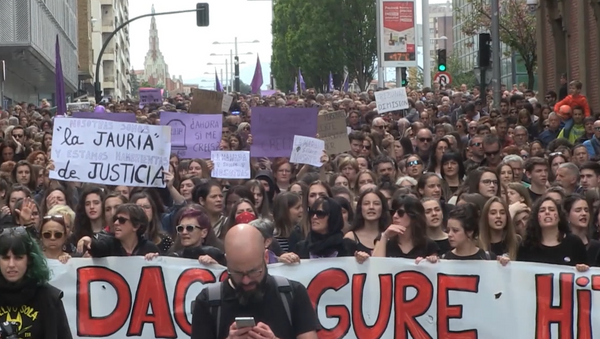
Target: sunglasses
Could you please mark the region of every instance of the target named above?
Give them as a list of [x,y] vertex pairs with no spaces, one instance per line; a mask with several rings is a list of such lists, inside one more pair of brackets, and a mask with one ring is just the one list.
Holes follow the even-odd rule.
[[113,223],[116,222],[117,222],[122,225],[126,223],[126,222],[130,220],[129,219],[121,216],[117,216],[113,217]]
[[393,217],[397,214],[400,218],[404,217],[404,216],[406,213],[407,212],[403,209],[395,209],[397,210],[392,209],[390,212],[391,217]]
[[310,210],[309,208],[308,215],[311,218],[315,216],[319,219],[322,219],[328,216],[328,213],[322,210]]
[[42,235],[44,239],[52,239],[52,238],[56,239],[60,239],[63,237],[64,233],[62,232],[54,232],[46,231],[48,232],[43,232]]
[[65,219],[63,215],[47,215],[42,218],[43,222],[44,223],[45,223],[49,221],[54,221],[59,223],[64,226],[65,226]]
[[179,234],[183,233],[184,229],[187,233],[191,233],[193,232],[195,228],[202,229],[200,226],[194,225],[179,225],[175,227],[178,234]]
[[421,142],[432,142],[433,139],[431,138],[419,138],[417,139]]
[[596,131],[600,131],[600,127],[595,127],[595,129]]
[[563,156],[563,153],[561,152],[553,152],[549,154],[550,157],[557,156]]
[[366,150],[370,150],[371,148],[371,146],[369,145],[363,145],[362,148]]
[[411,167],[421,165],[421,161],[417,160],[414,160],[409,162],[408,161],[407,166]]

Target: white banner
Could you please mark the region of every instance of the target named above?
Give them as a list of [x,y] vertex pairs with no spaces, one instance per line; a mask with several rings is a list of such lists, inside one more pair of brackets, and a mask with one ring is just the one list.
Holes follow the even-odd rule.
[[[269,266],[270,274],[284,276],[304,284],[312,301],[317,307],[319,320],[323,328],[318,334],[321,339],[364,338],[515,339],[590,339],[600,332],[600,306],[594,310],[593,305],[600,305],[600,270],[596,269],[581,274],[569,267],[514,262],[503,268],[498,262],[443,261],[437,264],[423,263],[416,266],[412,260],[392,258],[371,258],[361,266],[352,258],[304,260],[300,265],[287,266],[278,264]],[[206,284],[225,278],[223,267],[204,268],[193,260],[162,257],[150,262],[140,258],[115,258],[102,259],[72,259],[66,264],[50,261],[54,277],[51,283],[65,292],[64,303],[74,338],[123,338],[127,337],[156,338],[188,337],[191,332],[191,303]]]
[[407,96],[406,90],[403,86],[399,88],[390,89],[382,91],[378,91],[374,93],[375,95],[378,112],[380,114],[384,113],[398,110],[407,109],[410,107]]
[[211,151],[211,160],[213,163],[214,167],[211,173],[211,178],[236,179],[247,179],[251,178],[250,157],[250,151]]
[[55,170],[50,172],[50,178],[60,180],[102,184],[149,187],[165,187],[163,171],[169,170],[169,160],[171,148],[171,132],[170,127],[101,120],[73,118],[69,119],[55,119],[53,128],[52,149],[52,159],[55,165]]

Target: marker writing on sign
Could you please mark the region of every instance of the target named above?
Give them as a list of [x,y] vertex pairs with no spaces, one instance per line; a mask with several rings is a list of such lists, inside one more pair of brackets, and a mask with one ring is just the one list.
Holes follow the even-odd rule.
[[79,180],[80,178],[76,175],[76,171],[72,169],[70,170],[69,171],[70,160],[68,160],[64,168],[58,170],[57,172],[59,176],[66,180],[71,179],[75,179]]
[[[99,146],[118,148],[132,149],[141,150],[148,150],[153,151],[154,147],[151,135],[136,135],[132,133],[124,133],[124,134],[108,132],[97,132],[99,138],[93,140],[94,145]],[[159,138],[159,136],[156,132],[153,137]],[[106,135],[106,138],[103,137]]]
[[[84,143],[79,141],[79,137],[77,136],[72,136],[72,132],[73,133],[69,127],[66,127],[63,134],[63,141],[61,145],[65,144],[69,146],[79,145],[83,145]],[[62,127],[58,127],[57,131],[61,132]]]

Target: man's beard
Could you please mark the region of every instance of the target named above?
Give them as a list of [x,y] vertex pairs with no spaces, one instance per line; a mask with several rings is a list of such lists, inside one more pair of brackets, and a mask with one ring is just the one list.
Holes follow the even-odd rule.
[[232,280],[231,281],[235,289],[236,298],[237,298],[240,305],[245,305],[262,302],[266,292],[266,282],[268,274],[267,268],[265,264],[264,271],[264,275],[262,280],[256,284],[255,288],[251,290],[244,290],[241,284],[239,284]]

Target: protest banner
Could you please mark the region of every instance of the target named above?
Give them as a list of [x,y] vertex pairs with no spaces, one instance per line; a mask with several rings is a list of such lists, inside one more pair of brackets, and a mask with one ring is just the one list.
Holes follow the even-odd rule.
[[350,151],[350,147],[346,125],[346,115],[345,111],[337,111],[333,112],[329,112],[318,115],[318,137],[325,142],[325,149],[328,155],[344,153],[345,152]]
[[189,108],[188,112],[195,114],[221,114],[223,111],[223,101],[224,93],[220,92],[213,91],[200,89],[192,89],[193,98]]
[[70,113],[81,112],[90,112],[91,110],[91,106],[89,102],[77,102],[73,103],[67,103],[67,111],[72,112]]
[[210,158],[210,153],[219,149],[222,133],[222,116],[211,114],[195,114],[172,112],[162,112],[160,119],[161,126],[171,126],[171,142],[172,152],[183,158],[197,158],[206,159]]
[[147,125],[101,120],[70,118],[63,118],[54,120],[52,143],[52,159],[55,165],[55,170],[50,172],[50,178],[58,180],[73,181],[88,183],[146,187],[165,187],[163,171],[169,170],[170,146],[171,131],[169,127]]
[[214,167],[210,176],[214,178],[231,179],[251,179],[250,158],[250,151],[211,151],[211,160],[213,163]]
[[317,120],[318,108],[284,108],[254,107],[252,110],[252,125],[251,129],[253,140],[251,147],[251,153],[252,157],[289,157],[292,151],[294,135],[315,137],[317,133]]
[[396,88],[380,91],[374,92],[377,106],[377,110],[380,114],[397,110],[408,109],[409,105],[406,90],[404,87]]
[[117,113],[105,112],[101,113],[89,112],[73,112],[72,117],[73,118],[87,119],[106,120],[120,122],[125,122],[136,123],[137,121],[135,113],[128,113],[130,112],[122,113]]
[[139,91],[140,102],[140,106],[142,106],[152,104],[161,104],[163,103],[162,92],[160,88],[140,88]]
[[[354,258],[302,260],[300,265],[269,265],[269,274],[283,276],[301,283],[307,287],[309,297],[315,306],[322,329],[318,333],[320,339],[410,338],[503,339],[592,339],[600,330],[600,322],[594,320],[600,316],[600,270],[594,268],[584,273],[577,273],[573,267],[515,262],[503,268],[497,261],[463,261],[441,260],[438,264],[422,263],[416,266],[413,260],[394,258],[370,258],[363,264],[357,264]],[[49,259],[53,276],[51,284],[65,292],[63,300],[74,338],[114,338],[137,337],[143,339],[189,337],[191,332],[191,303],[206,284],[226,280],[226,268],[216,265],[209,268],[200,265],[196,260],[162,257],[149,262],[142,257],[114,257],[102,259],[70,259],[66,265]],[[11,317],[16,317],[19,311],[12,311]]]
[[322,165],[320,159],[323,154],[325,147],[325,142],[319,139],[295,135],[293,142],[293,147],[290,158],[290,163],[303,164],[311,165],[317,167],[321,167]]

